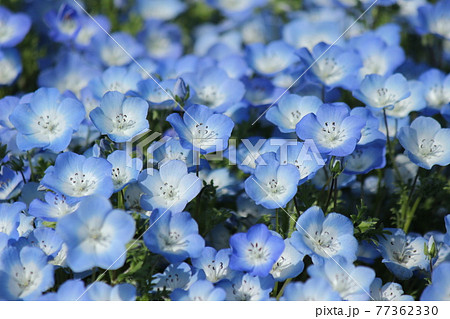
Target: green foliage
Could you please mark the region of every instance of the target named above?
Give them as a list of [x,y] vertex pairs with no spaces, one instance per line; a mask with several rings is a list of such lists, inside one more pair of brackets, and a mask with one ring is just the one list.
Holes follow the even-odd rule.
[[354,235],[359,241],[363,240],[377,244],[377,237],[389,233],[383,229],[384,227],[378,218],[369,216],[368,213],[367,207],[362,200],[360,204],[357,208],[357,214],[350,215],[350,219],[351,219],[354,225]]

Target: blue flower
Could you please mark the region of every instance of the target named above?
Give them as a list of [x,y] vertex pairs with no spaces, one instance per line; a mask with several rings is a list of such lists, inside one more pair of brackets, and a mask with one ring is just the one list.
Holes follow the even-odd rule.
[[361,137],[361,131],[365,125],[363,118],[351,114],[348,106],[343,103],[336,103],[332,104],[324,104],[320,106],[316,114],[311,113],[304,116],[296,126],[296,132],[299,138],[304,140],[311,139],[315,142],[318,150],[324,155],[341,156],[345,156],[352,153]]
[[33,216],[41,218],[46,221],[53,222],[66,215],[74,212],[78,208],[79,199],[66,196],[60,193],[47,192],[45,195],[45,202],[40,200],[36,198],[30,203],[28,213]]
[[148,78],[137,83],[138,90],[137,94],[144,99],[148,101],[150,108],[155,109],[173,109],[176,105],[174,98],[170,92],[173,92],[175,87],[176,81],[175,79],[171,79],[157,83],[152,79]]
[[79,17],[81,21],[81,27],[77,34],[75,38],[75,44],[77,48],[82,49],[87,49],[93,45],[95,36],[101,33],[110,32],[111,27],[110,22],[106,16],[100,15],[94,15],[93,19],[86,15],[80,15]]
[[384,141],[379,140],[363,145],[357,145],[355,151],[351,154],[345,157],[343,161],[344,173],[349,174],[366,174],[371,171],[375,169],[379,169],[385,167],[386,163],[386,145]]
[[7,48],[3,49],[0,49],[0,87],[4,85],[9,85],[13,83],[17,78],[22,71],[22,67],[21,58],[17,50],[13,48]]
[[380,122],[379,118],[375,117],[369,109],[364,107],[356,107],[351,110],[350,115],[355,116],[361,117],[365,123],[365,125],[361,131],[361,137],[357,144],[358,145],[363,145],[371,143],[375,141],[386,141],[386,136],[379,130]]
[[233,129],[234,125],[233,121],[227,116],[220,114],[215,114],[209,107],[202,105],[194,105],[186,109],[182,119],[179,114],[175,113],[168,116],[167,120],[172,126],[180,137],[181,144],[184,148],[199,151],[203,154],[225,150],[227,147],[229,138]]
[[209,67],[193,73],[185,73],[181,76],[191,90],[191,94],[190,103],[205,105],[207,106],[216,112],[221,113],[225,111],[238,102],[244,97],[245,91],[245,87],[243,83],[238,80],[230,78],[225,71],[216,67]]
[[47,255],[49,260],[54,259],[62,248],[63,242],[62,238],[58,235],[54,229],[46,227],[40,227],[33,230],[30,234],[27,239],[30,246],[34,246],[39,248]]
[[253,173],[257,165],[257,159],[263,154],[271,152],[277,152],[280,146],[285,144],[287,142],[283,139],[275,138],[269,139],[265,139],[261,137],[253,136],[242,140],[242,143],[235,149],[231,147],[228,149],[226,155],[232,163],[236,163],[239,169],[246,173]]
[[[195,170],[195,155],[192,149],[187,149],[182,147],[179,139],[177,138],[167,137],[150,145],[147,150],[148,158],[148,162],[152,163],[159,167],[163,164],[171,160],[179,160],[184,162],[188,168],[188,171]],[[200,167],[208,165],[206,164],[204,159],[200,159]]]
[[320,105],[323,104],[321,100],[314,96],[301,96],[293,94],[286,94],[279,100],[277,104],[269,109],[266,114],[266,119],[276,125],[282,133],[294,132],[297,124],[307,113],[316,113]]
[[26,205],[20,202],[16,202],[12,204],[6,203],[0,203],[0,233],[4,233],[11,238],[17,239],[19,236],[18,229],[20,221],[20,212],[26,209]]
[[427,104],[425,98],[425,88],[422,82],[418,81],[408,81],[408,84],[411,95],[405,99],[402,100],[395,103],[393,109],[387,108],[386,110],[386,114],[391,117],[400,118],[404,118],[408,116],[411,112],[415,111],[419,111],[425,108]]
[[423,83],[425,92],[424,91],[425,98],[427,105],[427,111],[432,114],[442,111],[442,109],[450,103],[450,76],[437,69],[430,69],[422,74],[418,79]]
[[171,264],[165,269],[163,273],[158,273],[153,276],[152,285],[152,291],[157,291],[161,290],[172,291],[178,288],[180,289],[187,290],[192,284],[198,280],[205,279],[205,274],[200,271],[192,269],[187,263],[183,262],[181,263]]
[[23,150],[29,150],[33,148],[38,147],[56,152],[60,152],[67,148],[72,138],[73,132],[77,130],[85,115],[84,106],[78,101],[71,98],[64,98],[57,89],[49,88],[41,88],[32,95],[30,103],[23,104],[19,104],[15,109],[10,116],[10,121],[17,129],[19,133],[16,140],[18,147]]
[[432,274],[431,283],[430,285],[426,286],[420,298],[421,301],[450,301],[450,262],[444,262],[433,270]]
[[41,181],[42,185],[56,192],[73,197],[82,197],[97,194],[109,198],[113,192],[113,184],[111,174],[112,170],[112,166],[106,159],[92,157],[88,158],[71,152],[67,152],[58,155],[54,166],[50,166],[46,171],[44,177]]
[[232,271],[229,266],[230,261],[231,249],[223,249],[218,251],[211,247],[205,247],[202,252],[200,257],[192,259],[192,265],[196,268],[203,271],[206,275],[206,279],[213,283],[215,283],[223,279],[231,277]]
[[306,282],[293,282],[288,284],[285,289],[283,294],[282,301],[340,301],[342,300],[338,292],[333,289],[330,284],[325,278],[316,277],[308,279]]
[[308,255],[312,258],[313,262],[319,264],[326,260],[339,256],[343,257],[350,262],[356,261],[356,254],[358,247],[358,243],[356,239],[353,235],[354,231],[352,221],[343,215],[335,213],[330,213],[325,217],[323,212],[318,206],[313,206],[305,211],[298,219],[296,226],[297,230],[291,235],[291,244],[302,253]]
[[375,272],[370,268],[362,266],[355,266],[349,261],[339,256],[334,259],[328,259],[321,265],[311,265],[308,269],[308,274],[313,278],[323,278],[327,279],[333,289],[338,292],[340,296],[343,300],[354,301],[367,301],[370,297],[370,287],[375,277]]
[[154,210],[150,217],[150,225],[144,236],[144,241],[149,250],[154,253],[160,254],[166,258],[169,262],[174,263],[183,261],[188,258],[196,258],[200,256],[205,245],[205,241],[198,233],[198,225],[188,212],[172,213],[170,211]]
[[378,301],[414,301],[413,297],[409,295],[405,295],[401,285],[397,283],[391,282],[385,283],[387,284],[382,285],[382,280],[379,278],[375,278],[372,283],[370,287],[370,293],[373,300]]
[[446,39],[450,39],[450,35],[448,31],[448,21],[450,18],[450,1],[446,0],[442,0],[434,4],[427,3],[424,5],[418,8],[418,26],[416,27],[417,31],[421,34],[425,34],[429,33],[434,34]]
[[274,280],[271,275],[264,277],[253,276],[247,273],[238,272],[229,280],[224,280],[218,283],[216,286],[222,288],[226,291],[226,301],[267,301],[270,297],[270,293],[273,289],[274,285]]
[[167,209],[175,213],[181,212],[192,199],[195,198],[202,188],[202,181],[193,173],[188,173],[186,164],[178,160],[171,160],[161,165],[159,171],[154,169],[149,169],[141,174],[139,178],[140,186],[144,193],[141,199],[141,204],[142,208],[147,210],[162,209]]
[[297,250],[291,243],[291,238],[284,239],[285,247],[282,253],[278,259],[274,264],[270,272],[276,281],[282,282],[289,278],[294,278],[298,276],[304,269],[304,265],[303,261],[304,255]]
[[86,292],[85,294],[86,289],[83,281],[79,279],[73,280],[68,280],[61,284],[57,292],[51,292],[46,294],[39,297],[38,301],[88,301]]
[[426,270],[429,262],[424,253],[424,245],[428,242],[422,237],[406,236],[402,229],[387,228],[386,230],[392,234],[379,238],[378,249],[383,257],[382,261],[391,272],[400,280],[406,280],[412,277],[414,270],[421,269]]
[[[294,165],[298,169],[300,176],[299,185],[304,183],[309,180],[313,178],[318,170],[323,167],[325,163],[319,152],[312,141],[305,141],[304,143],[300,142],[296,142],[295,144],[288,142],[280,147],[277,151],[276,156],[277,160],[284,165],[285,164],[290,164]],[[286,151],[286,154],[283,153]]]
[[30,176],[30,171],[29,169],[24,173],[26,180],[24,181],[20,173],[14,171],[6,165],[2,165],[0,168],[0,201],[7,200],[11,199],[19,194],[26,181]]
[[398,73],[387,77],[376,74],[371,74],[366,76],[361,83],[360,88],[357,90],[353,91],[353,96],[369,106],[377,109],[388,108],[393,108],[394,104],[410,96],[410,92],[407,80],[406,80],[402,74]]
[[112,287],[105,283],[100,281],[97,281],[87,287],[86,290],[87,300],[98,301],[134,301],[136,298],[136,287],[128,283],[124,283],[116,285]]
[[360,77],[363,79],[366,75],[375,74],[386,76],[391,75],[395,69],[403,63],[405,59],[405,55],[403,49],[398,45],[389,45],[379,36],[373,33],[365,33],[358,37],[350,39],[350,46],[356,49],[359,53],[361,57],[363,65],[359,72]]
[[269,209],[273,209],[283,207],[292,199],[297,192],[297,185],[300,179],[300,173],[295,165],[279,163],[274,152],[264,154],[258,159],[258,163],[253,174],[245,181],[245,191],[257,204]]
[[138,158],[131,158],[125,151],[117,150],[110,154],[106,159],[113,165],[112,172],[112,178],[114,186],[116,192],[121,190],[129,184],[133,182],[137,181],[139,173],[141,170],[143,165],[141,160]]
[[49,12],[45,15],[45,21],[50,29],[50,36],[54,41],[61,42],[69,42],[74,40],[80,30],[81,26],[81,22],[80,15],[77,9],[67,4],[62,4],[57,11],[53,10]]
[[76,272],[82,272],[97,267],[105,269],[118,269],[125,263],[126,253],[126,245],[133,237],[135,230],[135,223],[132,217],[126,213],[120,210],[113,210],[112,206],[108,200],[100,196],[90,196],[81,201],[79,207],[74,213],[64,216],[58,221],[56,229],[57,232],[68,246],[67,259],[67,263],[72,270]]
[[98,100],[101,100],[105,93],[109,91],[116,91],[125,94],[129,91],[137,91],[137,83],[142,80],[141,75],[136,71],[124,67],[120,67],[112,66],[104,71],[102,75],[91,80],[88,85],[94,95],[92,96]]
[[291,21],[283,26],[282,36],[285,42],[297,49],[306,48],[311,51],[314,47],[314,46],[321,42],[329,43],[333,43],[342,33],[335,23],[331,21],[315,20],[314,18],[310,19],[306,19],[303,17]]
[[242,80],[246,87],[245,100],[249,102],[252,106],[258,106],[269,105],[282,95],[285,89],[274,86],[271,80],[261,77],[255,77],[251,79],[243,78]]
[[162,60],[171,58],[176,59],[181,57],[183,50],[181,29],[176,25],[157,20],[147,20],[143,29],[138,35],[138,41],[144,45],[147,53],[150,58],[158,60]]
[[305,48],[298,50],[297,53],[305,64],[309,66],[312,65],[311,70],[316,80],[317,80],[328,88],[341,87],[348,90],[352,90],[358,86],[357,76],[356,75],[362,64],[360,56],[354,50],[347,50],[336,45],[331,46],[325,43],[321,42],[314,47],[311,53]]
[[114,141],[119,143],[128,141],[137,135],[144,132],[149,128],[149,124],[147,120],[148,104],[145,100],[137,97],[126,97],[122,93],[116,92],[107,92],[102,99],[99,107],[91,111],[90,116],[93,123],[102,134],[106,134]]
[[258,73],[263,75],[270,76],[282,71],[294,63],[298,61],[298,57],[294,53],[294,48],[287,44],[283,40],[279,40],[270,43],[266,45],[259,43],[250,44],[247,48],[246,54],[249,65]]
[[233,235],[230,239],[230,244],[232,251],[230,259],[230,268],[237,271],[245,271],[252,275],[264,277],[268,275],[272,269],[272,267],[284,251],[285,246],[282,238],[272,234],[264,224],[258,224],[251,227],[247,233],[240,233]]
[[20,43],[24,38],[28,32],[31,26],[31,19],[26,15],[22,13],[13,13],[4,7],[0,6],[0,24],[2,30],[0,34],[0,48],[5,47],[13,47]]
[[26,246],[21,249],[13,247],[5,248],[0,257],[0,280],[3,284],[0,287],[0,300],[33,300],[43,292],[50,288],[54,285],[53,272],[54,272],[53,265],[47,263],[47,257],[39,248]]
[[191,285],[187,291],[182,289],[176,289],[172,292],[170,296],[171,300],[176,301],[221,301],[225,300],[226,295],[225,291],[221,288],[217,288],[210,282],[206,280],[199,280]]
[[[91,40],[96,44],[91,47],[100,61],[107,67],[114,66],[123,66],[127,65],[132,61],[132,57],[135,59],[139,57],[144,51],[143,47],[129,34],[124,32],[116,32],[111,34],[100,33]],[[125,50],[121,48],[126,48],[126,52]]]
[[237,3],[232,0],[207,0],[206,2],[213,7],[219,10],[226,16],[235,19],[239,20],[244,19],[249,16],[254,9],[258,7],[264,6],[269,0],[242,0]]
[[450,129],[446,128],[442,129],[439,123],[435,120],[433,118],[420,116],[413,121],[409,127],[401,127],[398,136],[401,145],[405,148],[408,158],[417,165],[426,169],[431,169],[434,165],[447,166],[450,162],[450,148],[448,148],[450,139]]
[[143,0],[136,0],[136,11],[146,20],[154,19],[157,20],[170,20],[174,18],[185,10],[187,6],[183,1],[177,0],[155,0],[151,1]]

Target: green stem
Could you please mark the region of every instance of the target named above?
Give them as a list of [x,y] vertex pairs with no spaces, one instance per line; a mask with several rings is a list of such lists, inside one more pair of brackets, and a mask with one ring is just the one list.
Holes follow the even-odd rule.
[[32,161],[32,155],[30,151],[27,152],[27,157],[28,163],[30,170],[30,181],[34,181],[34,173]]
[[411,189],[408,196],[408,203],[411,199],[412,195],[414,192],[415,188],[418,178],[420,170],[420,166],[417,170],[417,172],[413,181],[413,183],[411,187]]
[[329,190],[326,202],[323,208],[323,209],[327,214],[328,210],[328,207],[332,196],[335,180],[334,176],[332,179],[332,180]]
[[419,204],[422,198],[419,196],[414,203],[411,209],[409,210],[408,210],[405,223],[403,229],[405,233],[408,233],[409,228]]
[[288,283],[289,284],[291,282],[292,278],[290,278],[286,280],[278,293],[276,297],[277,300],[279,300],[283,294],[284,292],[284,290]]
[[401,183],[401,175],[395,162],[394,154],[391,145],[390,136],[389,132],[387,116],[386,112],[386,108],[383,108],[383,114],[386,131],[387,145],[387,150],[390,161],[393,168],[396,176],[399,183]]
[[125,209],[124,202],[124,197],[123,190],[122,190],[118,192],[117,191],[118,207],[120,209]]
[[276,209],[275,214],[276,214],[275,219],[276,224],[275,227],[276,225],[275,229],[278,234],[279,232],[279,209]]

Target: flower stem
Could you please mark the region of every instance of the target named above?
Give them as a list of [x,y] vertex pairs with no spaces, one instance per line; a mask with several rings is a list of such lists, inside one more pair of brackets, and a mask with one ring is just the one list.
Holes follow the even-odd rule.
[[33,181],[34,180],[34,176],[32,160],[32,155],[30,151],[27,152],[27,157],[28,163],[30,170],[30,181]]
[[387,141],[386,139],[387,145],[387,150],[390,161],[393,168],[396,176],[399,183],[401,183],[401,175],[396,165],[393,151],[391,145],[389,130],[388,125],[386,110],[387,109],[383,108],[383,114],[386,131],[386,135]]
[[290,278],[286,280],[281,288],[278,293],[276,297],[277,300],[279,300],[283,294],[284,290],[288,283],[289,284],[291,282],[292,278]]

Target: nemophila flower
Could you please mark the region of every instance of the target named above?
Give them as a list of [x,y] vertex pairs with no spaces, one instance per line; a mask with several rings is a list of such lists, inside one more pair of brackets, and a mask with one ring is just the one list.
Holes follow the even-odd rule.
[[431,278],[431,284],[425,287],[425,288],[421,295],[420,300],[423,301],[450,301],[450,262],[444,262],[433,270]]
[[246,192],[257,204],[269,209],[274,209],[287,206],[286,205],[295,195],[297,191],[297,185],[300,179],[300,174],[297,168],[293,165],[280,163],[276,158],[275,153],[267,153],[260,156],[258,163],[253,173],[244,183]]
[[176,80],[174,79],[165,80],[158,83],[153,80],[149,78],[142,81],[138,82],[137,86],[138,88],[137,94],[144,99],[149,103],[151,109],[170,109],[174,108],[177,104],[174,100],[173,92],[175,87]]
[[343,300],[354,301],[366,301],[370,299],[370,286],[375,277],[375,272],[370,268],[363,266],[354,266],[353,263],[339,256],[334,259],[327,259],[323,265],[313,265],[308,268],[308,274],[313,278],[323,278],[327,279],[333,289],[338,292],[340,296]]
[[193,173],[188,173],[187,167],[184,162],[177,160],[171,160],[161,165],[160,170],[152,169],[148,169],[139,175],[139,180],[141,188],[144,194],[141,198],[141,205],[143,209],[149,210],[153,210],[158,208],[170,210],[174,213],[181,212],[192,199],[195,198],[202,188],[202,181]]
[[165,269],[163,273],[158,273],[153,276],[152,285],[152,290],[157,291],[161,290],[172,291],[176,289],[180,289],[187,290],[194,283],[198,280],[201,280],[205,278],[205,274],[198,271],[194,271],[191,266],[184,262],[181,263],[171,264]]
[[219,61],[217,66],[225,71],[229,77],[235,79],[239,79],[247,75],[251,74],[251,71],[247,64],[247,63],[243,57],[237,54],[230,54],[223,58]]
[[107,160],[113,165],[112,172],[112,178],[114,186],[115,191],[119,191],[132,182],[137,181],[139,173],[142,169],[143,164],[141,159],[137,158],[132,158],[125,152],[127,151],[116,150],[107,157]]
[[429,111],[433,112],[433,113],[441,111],[443,107],[450,103],[450,76],[437,69],[430,69],[422,74],[419,78],[419,81],[423,83],[425,92],[425,98]]
[[314,46],[321,42],[332,43],[339,38],[341,32],[334,22],[330,21],[316,21],[312,19],[311,20],[303,18],[299,18],[289,22],[283,26],[282,35],[284,41],[297,49],[305,47],[309,50],[313,50]]
[[3,284],[0,287],[0,300],[33,300],[43,292],[52,287],[54,283],[53,274],[54,270],[53,265],[47,263],[47,257],[39,248],[26,246],[21,249],[14,247],[5,248],[0,257],[0,280]]
[[282,238],[272,234],[264,224],[257,224],[249,229],[247,233],[240,233],[233,235],[230,239],[230,244],[232,251],[229,264],[230,268],[237,271],[245,271],[252,275],[255,275],[263,277],[267,276],[272,269],[272,267],[281,255],[285,247],[284,243]]
[[[195,169],[195,163],[194,159],[197,160],[195,155],[192,149],[187,149],[182,147],[179,139],[177,138],[167,137],[169,138],[163,138],[161,141],[157,141],[150,145],[147,150],[148,158],[148,162],[158,166],[159,167],[165,163],[171,160],[179,160],[184,162],[190,171]],[[205,166],[206,164],[204,159],[200,159],[200,167]]]
[[450,215],[446,215],[444,219],[445,220],[445,224],[447,232],[444,238],[445,243],[448,245],[450,245]]
[[254,77],[256,78],[249,79],[243,78],[242,80],[246,87],[246,92],[244,98],[249,103],[254,106],[258,106],[269,105],[282,95],[284,89],[274,86],[271,80],[261,77]]
[[345,156],[352,153],[361,137],[361,131],[365,125],[363,118],[350,114],[350,109],[345,103],[335,103],[333,104],[325,104],[321,105],[315,114],[311,113],[304,116],[296,126],[296,132],[299,138],[304,140],[308,139],[312,139],[320,152],[325,155],[338,156]]
[[245,86],[241,81],[230,78],[225,71],[216,67],[211,67],[209,68],[205,68],[200,71],[195,71],[195,73],[186,73],[181,76],[191,90],[191,96],[190,100],[192,103],[205,105],[216,112],[222,113],[223,112],[242,99],[245,93]]
[[264,277],[253,276],[247,273],[238,272],[229,280],[223,280],[216,284],[217,287],[223,288],[226,292],[226,301],[267,301],[270,297],[270,293],[273,289],[274,285],[274,281],[271,275]]
[[35,199],[30,203],[28,213],[33,216],[38,217],[51,222],[56,221],[60,218],[75,211],[78,207],[79,199],[75,198],[69,197],[60,193],[47,192],[45,195],[45,202],[39,199]]
[[62,4],[58,10],[53,10],[49,12],[45,15],[45,21],[48,26],[50,30],[49,36],[55,41],[60,42],[68,42],[72,41],[76,38],[77,34],[80,30],[81,26],[81,22],[80,15],[76,8],[71,6],[67,4]]
[[0,233],[4,233],[11,238],[17,239],[19,236],[18,229],[20,222],[20,212],[26,209],[26,205],[20,202],[16,202],[11,204],[7,203],[0,203]]
[[221,168],[208,170],[204,170],[199,173],[199,177],[207,183],[212,183],[216,187],[216,194],[219,198],[223,196],[231,196],[235,195],[241,188],[241,183],[229,169],[225,167]]
[[62,283],[57,292],[51,292],[46,294],[39,297],[38,301],[87,301],[87,294],[85,293],[86,289],[83,281],[79,279],[70,279]]
[[151,225],[145,233],[143,238],[146,245],[151,252],[164,256],[169,262],[174,263],[183,261],[188,258],[199,258],[205,245],[205,241],[198,233],[198,225],[188,212],[173,213],[168,210],[154,210],[150,217],[149,225]]
[[392,108],[394,104],[410,96],[410,92],[407,80],[399,73],[387,77],[376,74],[367,75],[363,80],[358,90],[353,91],[353,96],[369,106],[377,109],[386,108]]
[[92,92],[95,99],[101,100],[105,93],[109,91],[116,91],[125,94],[129,91],[137,91],[137,83],[142,80],[141,75],[136,71],[122,67],[117,67],[113,66],[105,70],[102,75],[91,80],[88,85]]
[[71,152],[66,152],[61,154],[56,158],[55,165],[48,168],[41,182],[42,185],[56,192],[72,197],[82,197],[96,194],[109,198],[113,192],[113,184],[111,175],[112,169],[112,165],[105,159],[93,157],[88,158]]
[[418,8],[418,25],[416,29],[421,33],[424,34],[430,33],[441,37],[446,39],[450,39],[450,29],[448,23],[449,18],[450,20],[450,1],[446,0],[442,0],[434,4],[427,3],[422,6]]
[[405,148],[408,158],[417,165],[426,169],[430,169],[435,165],[445,166],[450,164],[450,149],[448,149],[448,144],[450,140],[450,129],[446,128],[442,129],[439,122],[430,117],[426,117],[420,116],[413,121],[410,126],[402,127],[399,132],[398,137],[401,145]]
[[344,172],[347,174],[365,174],[375,169],[379,169],[385,167],[386,163],[386,145],[384,141],[379,140],[363,145],[357,145],[354,151],[349,155],[344,158],[343,162]]
[[377,141],[385,141],[386,137],[379,129],[380,123],[380,119],[374,116],[371,111],[367,108],[363,107],[356,107],[351,110],[350,115],[361,117],[365,123],[365,125],[361,131],[361,137],[357,144],[358,145],[363,145]]
[[0,201],[8,200],[16,196],[20,193],[23,186],[30,176],[30,169],[26,170],[24,174],[26,179],[24,182],[22,175],[18,172],[13,171],[11,168],[3,164],[0,168]]
[[283,40],[279,40],[270,43],[266,45],[259,43],[250,44],[246,50],[246,55],[249,66],[253,68],[257,73],[268,76],[271,76],[285,69],[298,60],[298,58],[294,53],[294,48],[287,44]]
[[20,56],[17,50],[13,48],[5,48],[0,50],[0,86],[12,84],[17,78],[22,71],[22,65]]
[[314,96],[301,96],[293,94],[286,94],[279,100],[277,104],[269,109],[265,115],[266,119],[276,125],[282,133],[294,132],[297,124],[307,113],[316,113],[320,105],[323,104],[321,100]]
[[208,4],[221,11],[225,15],[229,17],[233,17],[237,19],[247,17],[255,8],[263,6],[267,3],[267,0],[245,0],[237,2],[233,0],[207,0]]
[[[132,58],[137,58],[143,53],[144,49],[130,34],[123,32],[115,32],[110,35],[102,32],[92,39],[95,44],[92,48],[97,58],[107,67],[114,66],[125,66],[131,62]],[[126,52],[122,49],[122,48],[126,48]]]
[[105,134],[114,141],[119,143],[129,141],[135,136],[143,132],[149,128],[149,124],[147,120],[148,104],[145,100],[137,97],[126,97],[122,93],[116,92],[107,92],[102,99],[99,107],[91,111],[90,118],[99,131],[103,134]]
[[87,300],[98,301],[134,301],[136,298],[136,287],[128,283],[123,283],[112,286],[100,281],[97,281],[86,287]]
[[393,108],[386,108],[386,114],[391,117],[398,118],[403,118],[408,116],[411,112],[415,111],[419,111],[425,108],[427,104],[425,98],[425,88],[422,82],[418,81],[408,81],[408,84],[411,94],[410,96],[402,100],[395,103]]
[[81,23],[81,27],[76,36],[74,42],[77,48],[82,49],[87,49],[96,42],[92,40],[98,34],[106,32],[110,32],[111,26],[109,19],[105,16],[101,15],[94,15],[93,19],[85,14],[80,16]]
[[428,265],[428,260],[424,253],[424,245],[428,242],[422,237],[418,237],[406,236],[402,229],[387,228],[386,230],[390,232],[390,235],[384,235],[384,238],[380,237],[379,240],[378,248],[383,258],[382,261],[386,266],[398,279],[403,280],[411,278],[414,270],[421,269],[427,269]]
[[86,198],[81,201],[77,210],[73,213],[62,217],[58,222],[56,228],[57,232],[68,246],[67,259],[68,266],[75,272],[80,272],[88,270],[94,267],[99,267],[105,269],[117,269],[124,265],[126,256],[125,251],[125,246],[133,237],[135,230],[135,223],[132,217],[128,214],[120,210],[115,210],[107,199],[103,197],[94,195]]
[[319,152],[315,146],[312,141],[305,141],[304,143],[300,142],[293,144],[289,142],[283,145],[277,150],[276,155],[277,160],[283,165],[288,163],[294,165],[298,169],[300,176],[299,184],[302,184],[308,180],[312,179],[317,171],[322,167],[323,167],[325,163]]
[[382,285],[382,280],[379,278],[375,278],[372,283],[370,287],[370,293],[373,300],[378,301],[414,301],[413,297],[409,295],[405,295],[401,285],[397,283],[391,282],[385,283],[387,284]]
[[331,46],[322,42],[315,46],[310,53],[305,47],[296,52],[307,66],[313,65],[311,70],[317,80],[327,87],[330,88],[341,87],[348,90],[352,90],[358,86],[357,73],[362,64],[360,56],[354,50],[347,50],[336,45]]
[[136,11],[146,20],[154,19],[157,20],[170,20],[174,18],[181,13],[186,9],[186,5],[183,1],[177,0],[157,0],[151,1],[141,0],[137,0],[135,5],[136,7]]
[[229,266],[230,261],[231,249],[222,249],[218,251],[211,247],[205,247],[202,252],[200,256],[192,259],[192,265],[196,268],[203,271],[206,275],[206,279],[213,283],[215,283],[225,278],[229,278],[232,273],[232,271]]
[[[90,80],[101,75],[101,66],[88,60],[80,54],[71,52],[63,52],[60,56],[56,65],[45,69],[40,72],[38,79],[38,83],[40,87],[53,87],[58,89],[62,94],[67,90],[72,91],[78,98],[82,98],[82,91],[88,84]],[[85,105],[86,111],[90,111],[89,105]],[[80,100],[85,104],[85,100]]]
[[318,206],[313,206],[305,211],[298,219],[296,223],[296,230],[291,237],[291,244],[302,253],[308,255],[312,258],[313,262],[319,264],[326,260],[340,256],[344,257],[349,262],[356,260],[356,252],[358,248],[358,243],[356,239],[353,235],[354,231],[352,221],[343,215],[335,213],[330,213],[325,217],[323,211]]
[[318,277],[316,278],[311,278],[304,282],[293,282],[288,284],[285,289],[283,294],[282,301],[340,301],[342,300],[338,292],[334,290],[330,284],[327,280],[323,278]]
[[183,118],[178,114],[174,113],[168,116],[167,120],[172,126],[180,137],[181,144],[184,148],[196,150],[203,154],[222,151],[226,149],[234,124],[230,118],[222,114],[215,114],[213,110],[203,105],[193,105],[185,110]]
[[398,45],[389,45],[380,37],[374,34],[366,33],[358,37],[351,39],[349,45],[357,50],[362,60],[363,65],[359,72],[360,78],[363,79],[366,75],[375,74],[383,76],[388,76],[393,73],[394,70],[404,62],[405,56],[403,49]]
[[283,281],[289,278],[295,278],[303,271],[304,267],[303,259],[304,255],[302,254],[296,249],[291,245],[291,238],[284,239],[285,247],[282,253],[276,262],[274,263],[270,272],[276,281]]
[[54,229],[46,227],[40,227],[33,230],[30,234],[27,239],[30,246],[34,246],[39,248],[48,256],[50,260],[56,257],[62,247],[63,242],[62,238],[58,235]]
[[171,300],[176,301],[221,301],[225,300],[226,294],[223,288],[217,288],[210,282],[206,280],[199,280],[191,285],[188,290],[179,289],[175,289],[170,295]]
[[10,116],[11,123],[15,126],[18,131],[16,142],[18,147],[23,150],[29,150],[37,147],[50,150],[54,152],[60,152],[67,148],[71,140],[73,132],[77,130],[85,115],[84,106],[78,101],[71,98],[64,98],[57,89],[49,88],[40,88],[32,95],[30,103],[20,104],[17,106]]
[[35,226],[35,217],[26,215],[26,214],[21,212],[20,214],[19,212],[19,221],[20,221],[19,225],[17,229],[19,236],[20,237],[28,237],[30,233],[34,230]]
[[160,60],[171,58],[176,59],[182,55],[183,50],[181,29],[177,25],[164,22],[160,20],[147,20],[142,31],[138,35],[138,41],[144,45],[148,56],[153,59]]
[[0,6],[0,48],[5,47],[13,47],[20,43],[24,38],[28,32],[31,26],[31,20],[26,14],[20,13],[14,13],[8,10],[7,8]]

